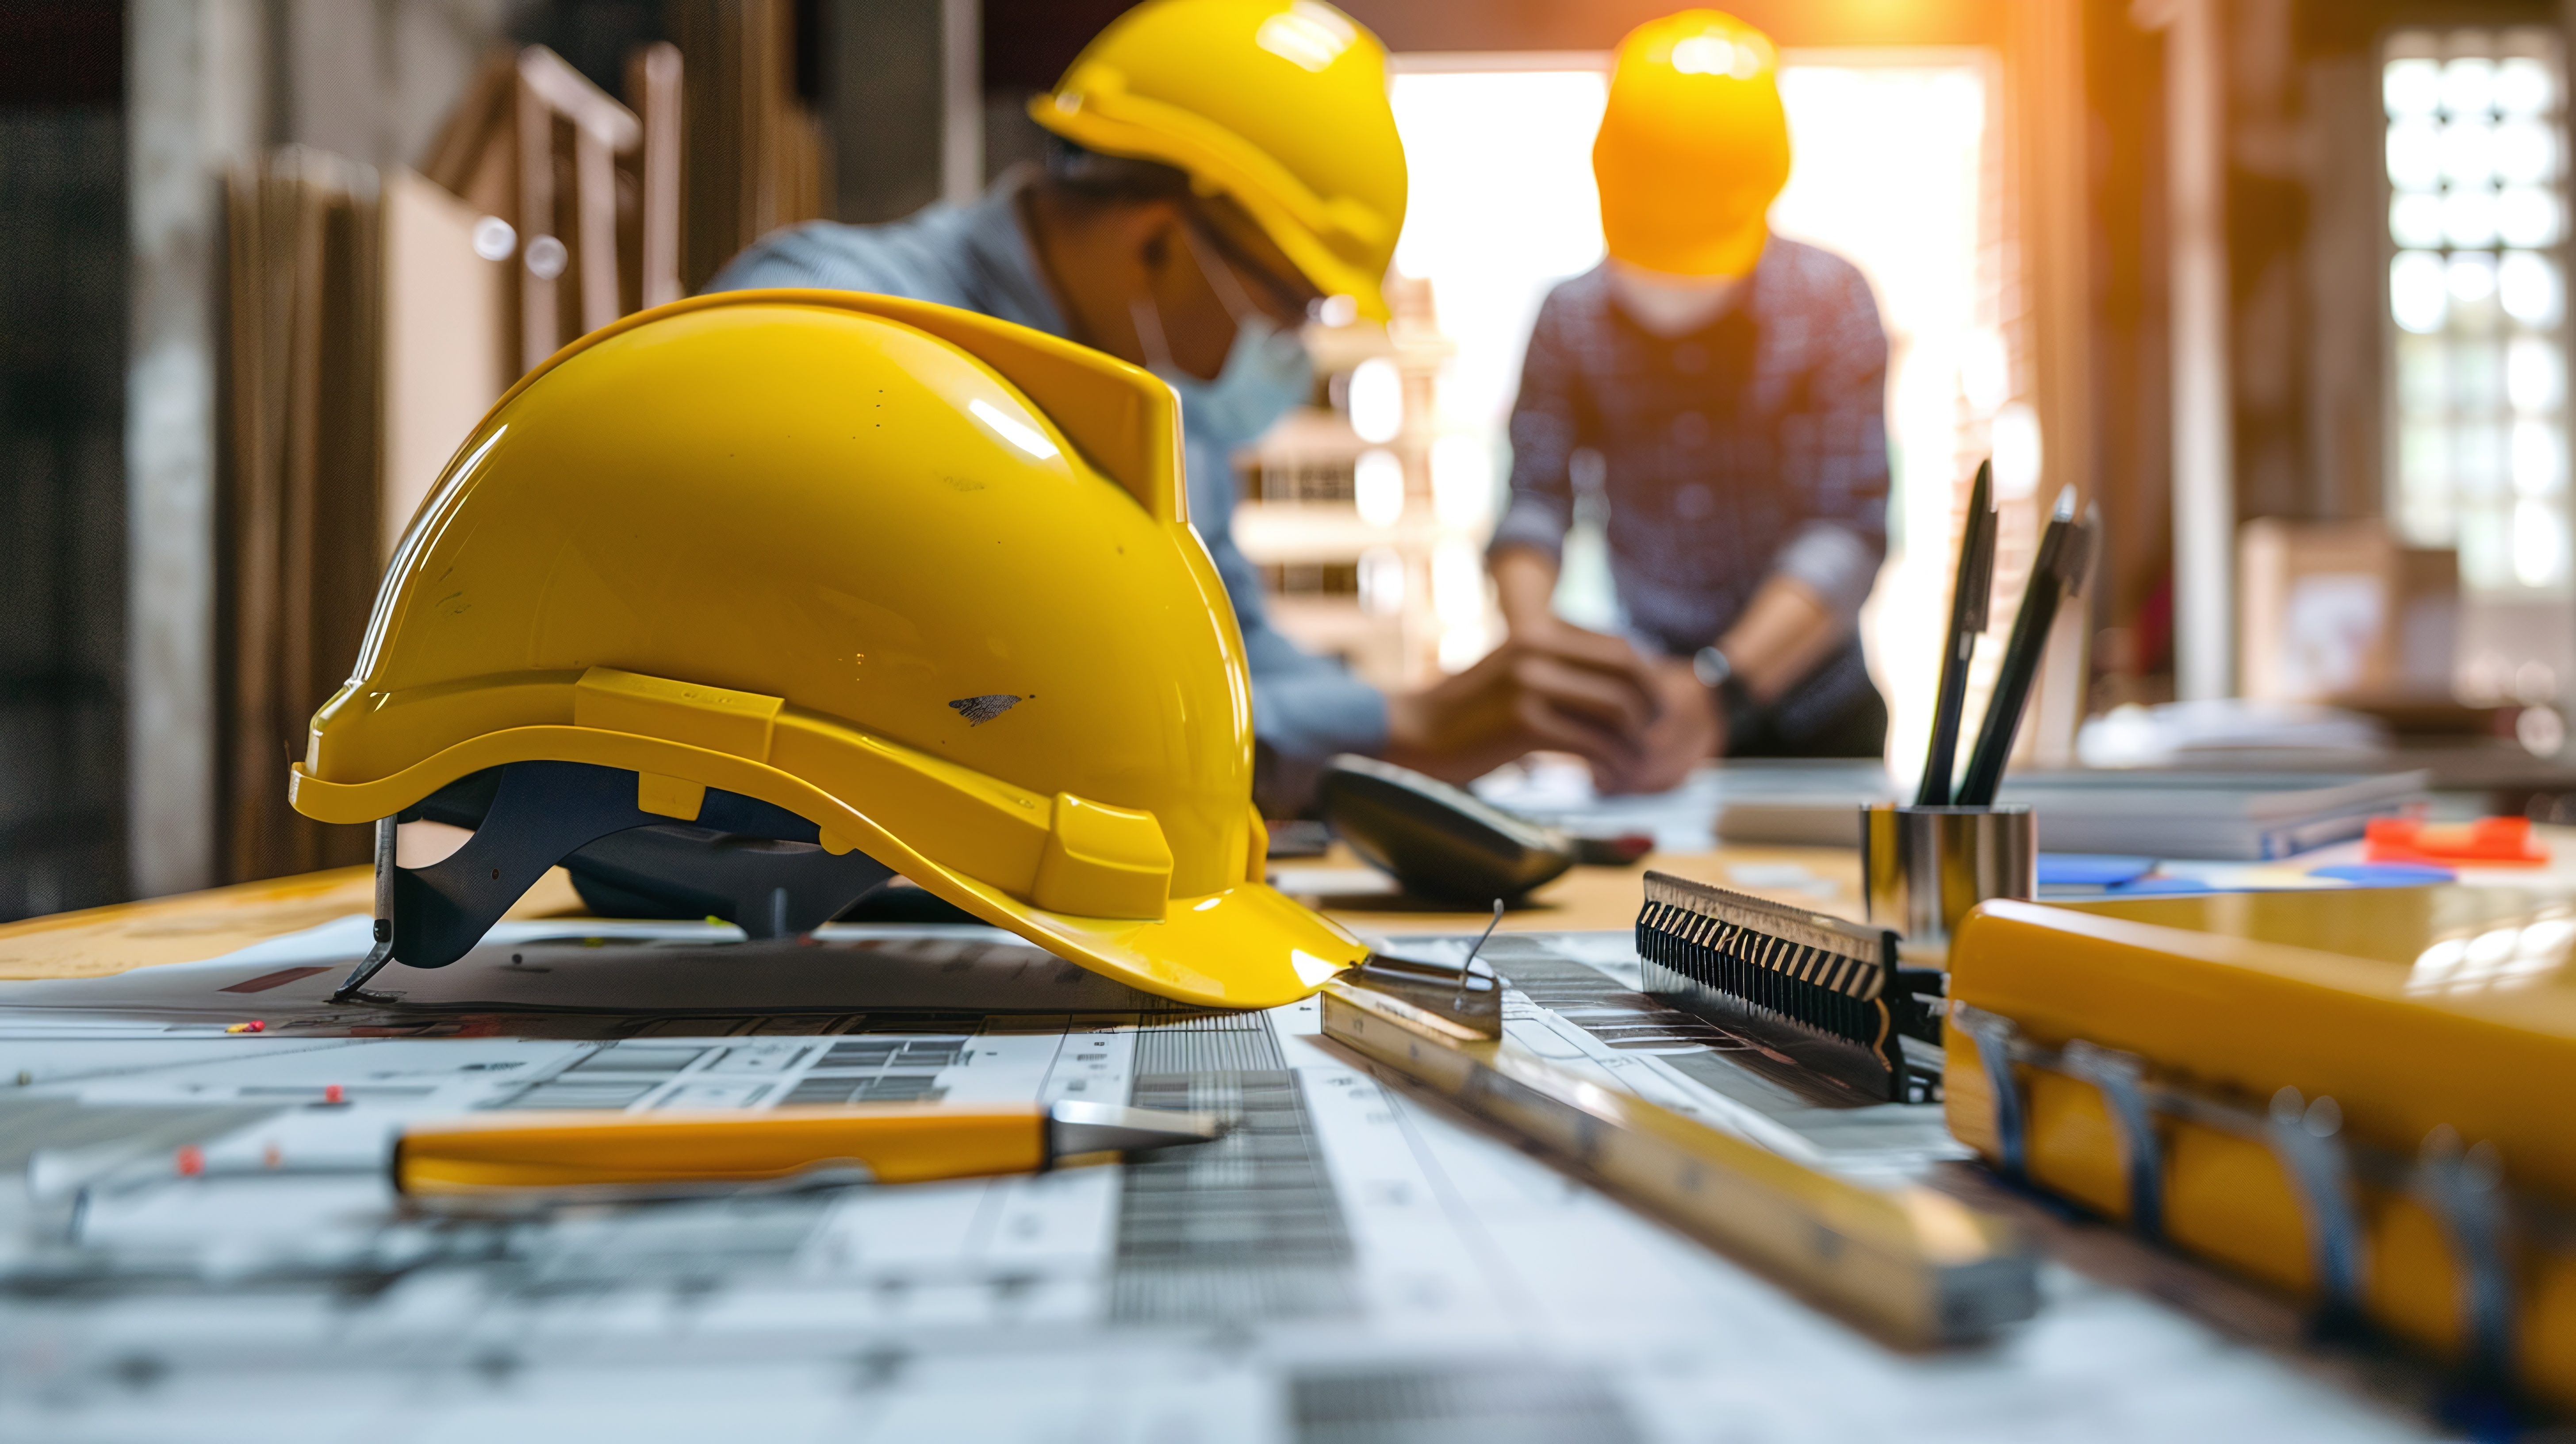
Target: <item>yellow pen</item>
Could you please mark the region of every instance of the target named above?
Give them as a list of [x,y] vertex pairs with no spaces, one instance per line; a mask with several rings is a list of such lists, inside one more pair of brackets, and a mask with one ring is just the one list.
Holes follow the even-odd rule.
[[1080,1155],[1129,1152],[1211,1140],[1223,1131],[1215,1115],[1062,1101],[1052,1106],[897,1104],[781,1108],[771,1112],[675,1111],[639,1114],[563,1111],[496,1114],[411,1125],[395,1143],[390,1170],[398,1192],[423,1201],[518,1203],[604,1201],[781,1191],[859,1182],[902,1183],[1043,1171]]

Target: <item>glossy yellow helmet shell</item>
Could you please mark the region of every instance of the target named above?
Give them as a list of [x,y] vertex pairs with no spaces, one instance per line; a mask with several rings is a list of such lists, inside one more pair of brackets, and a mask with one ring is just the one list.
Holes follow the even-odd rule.
[[1409,185],[1405,157],[1387,93],[1386,53],[1374,34],[1321,0],[1147,0],[1114,21],[1080,53],[1053,91],[1032,99],[1028,111],[1039,124],[1092,151],[1165,163],[1186,172],[1201,191],[1233,199],[1319,290],[1351,296],[1365,317],[1387,319],[1381,288],[1404,220]]
[[1349,934],[1262,884],[1265,838],[1252,806],[1248,679],[1226,592],[1185,516],[1176,396],[1148,373],[1047,335],[938,305],[841,292],[756,290],[679,301],[591,333],[518,383],[468,440],[401,542],[378,597],[354,677],[316,716],[290,795],[303,814],[342,824],[388,818],[463,775],[521,760],[573,761],[637,772],[640,808],[686,822],[712,787],[768,801],[816,824],[829,851],[858,849],[953,903],[1099,972],[1162,996],[1216,1006],[1270,1006],[1302,996],[1366,952]]
[[1606,247],[1611,257],[1643,270],[1690,277],[1738,277],[1752,270],[1766,244],[1768,210],[1788,179],[1792,153],[1777,81],[1778,51],[1764,33],[1724,12],[1695,8],[1642,24],[1622,40],[1593,154]]

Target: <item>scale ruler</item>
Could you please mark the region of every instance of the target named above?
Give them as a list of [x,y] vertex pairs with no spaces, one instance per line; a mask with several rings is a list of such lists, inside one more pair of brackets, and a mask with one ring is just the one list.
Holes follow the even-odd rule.
[[1926,1188],[1876,1189],[1833,1176],[1551,1064],[1508,1039],[1495,1039],[1389,995],[1344,980],[1322,989],[1323,1033],[1381,1069],[1445,1099],[1835,1313],[1901,1346],[1921,1348],[1968,1342],[2034,1313],[2037,1300],[2034,1256],[2008,1223]]

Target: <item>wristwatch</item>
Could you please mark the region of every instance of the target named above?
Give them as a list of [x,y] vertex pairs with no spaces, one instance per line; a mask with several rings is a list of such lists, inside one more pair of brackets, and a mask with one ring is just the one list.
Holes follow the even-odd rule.
[[1691,667],[1696,678],[1716,693],[1727,719],[1730,737],[1738,735],[1757,706],[1746,685],[1725,653],[1716,645],[1701,648],[1692,658]]

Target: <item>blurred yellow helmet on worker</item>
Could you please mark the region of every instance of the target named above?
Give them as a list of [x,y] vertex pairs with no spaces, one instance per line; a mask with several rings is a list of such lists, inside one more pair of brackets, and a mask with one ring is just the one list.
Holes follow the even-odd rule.
[[532,763],[599,782],[627,828],[781,809],[806,823],[807,853],[858,851],[972,914],[1139,989],[1200,1005],[1271,1006],[1303,996],[1366,950],[1335,925],[1264,885],[1265,835],[1251,803],[1252,740],[1243,646],[1221,581],[1187,518],[1175,393],[1147,372],[1046,334],[928,303],[832,291],[743,291],[683,300],[593,331],[516,384],[469,438],[397,547],[350,682],[316,714],[290,796],[303,814],[339,824],[395,817],[460,779]]
[[1321,0],[1148,0],[1115,20],[1079,54],[1053,91],[1031,100],[1030,113],[1042,127],[1092,152],[1164,163],[1186,173],[1200,194],[1222,195],[1238,206],[1322,295],[1350,295],[1363,316],[1386,319],[1381,288],[1405,214],[1408,183],[1403,149],[1388,101],[1384,48],[1368,30]]
[[1750,272],[1762,253],[1767,234],[1767,212],[1789,174],[1790,152],[1785,116],[1777,87],[1777,49],[1766,35],[1732,16],[1712,10],[1688,10],[1640,25],[1621,42],[1593,157],[1606,245],[1612,259],[1642,270],[1689,277],[1734,277]]

